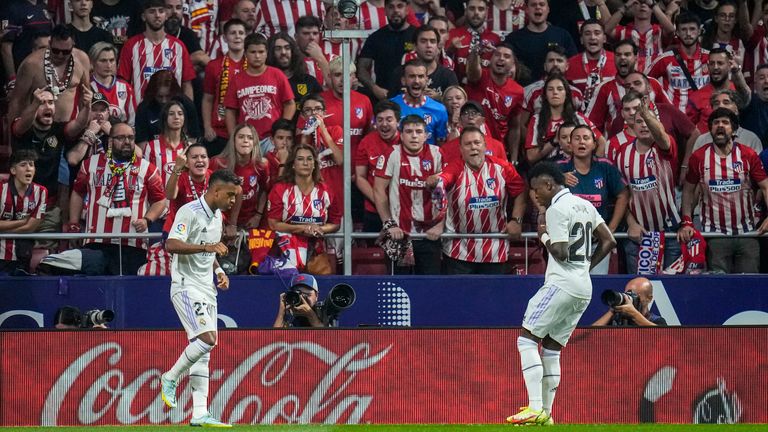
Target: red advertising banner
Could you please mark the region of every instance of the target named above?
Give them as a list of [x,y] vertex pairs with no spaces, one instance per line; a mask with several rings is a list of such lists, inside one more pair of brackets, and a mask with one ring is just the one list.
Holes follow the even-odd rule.
[[[211,354],[210,412],[226,421],[240,423],[498,423],[527,403],[516,346],[517,329],[379,329],[371,330],[222,330],[218,345]],[[768,328],[730,328],[578,329],[562,356],[562,379],[552,412],[557,423],[627,423],[650,422],[679,423],[768,423],[768,374],[766,370]],[[187,343],[182,331],[111,331],[55,332],[0,332],[0,426],[139,424],[187,423],[191,414],[191,397],[185,378],[179,387],[179,409],[167,410],[159,395],[159,375],[172,365]]]

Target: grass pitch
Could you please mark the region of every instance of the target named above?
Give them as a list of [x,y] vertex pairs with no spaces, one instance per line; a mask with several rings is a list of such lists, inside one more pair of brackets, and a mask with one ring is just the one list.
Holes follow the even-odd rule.
[[[231,430],[239,432],[374,432],[507,432],[519,429],[515,425],[411,425],[235,425]],[[765,424],[719,425],[706,425],[630,424],[626,425],[616,424],[609,425],[556,425],[542,428],[544,431],[563,432],[706,432],[712,431],[743,432],[765,432],[768,428]],[[75,431],[116,432],[149,432],[192,431],[196,430],[184,425],[182,426],[110,426],[88,427],[18,427],[0,428],[0,432],[9,431],[25,432],[62,430],[66,432]],[[535,431],[540,427],[530,426]]]

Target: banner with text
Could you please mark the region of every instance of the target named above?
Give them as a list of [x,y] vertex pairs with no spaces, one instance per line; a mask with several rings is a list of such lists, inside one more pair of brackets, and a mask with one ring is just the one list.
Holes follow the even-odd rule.
[[[518,329],[374,329],[370,330],[224,330],[211,358],[210,412],[225,421],[243,424],[301,423],[498,423],[527,402],[515,343]],[[562,356],[562,377],[553,412],[557,423],[768,423],[768,377],[763,359],[768,358],[768,327],[733,327],[723,328],[578,329]],[[177,424],[189,422],[192,401],[186,377],[179,383],[179,408],[167,410],[159,395],[159,375],[172,365],[185,346],[184,333],[176,331],[0,332],[0,426],[143,424]]]

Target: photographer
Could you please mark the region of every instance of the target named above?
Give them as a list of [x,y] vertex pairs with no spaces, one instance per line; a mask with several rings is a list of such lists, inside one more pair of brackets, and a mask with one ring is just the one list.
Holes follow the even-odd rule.
[[629,281],[625,287],[623,297],[623,301],[619,304],[610,308],[604,315],[592,324],[592,326],[667,326],[666,320],[660,316],[650,312],[649,308],[653,298],[653,287],[651,283],[647,278],[642,277],[638,277]]
[[298,274],[292,278],[291,285],[289,290],[298,294],[297,298],[301,303],[293,307],[286,297],[287,294],[291,297],[289,293],[280,294],[279,310],[275,321],[273,327],[277,328],[292,327],[326,327],[327,325],[321,320],[318,302],[319,292],[316,279],[312,275],[306,274]]
[[68,306],[63,306],[56,311],[53,322],[56,329],[87,329],[92,328],[107,329],[106,323],[114,320],[114,312],[110,310],[90,310],[82,314],[78,307]]

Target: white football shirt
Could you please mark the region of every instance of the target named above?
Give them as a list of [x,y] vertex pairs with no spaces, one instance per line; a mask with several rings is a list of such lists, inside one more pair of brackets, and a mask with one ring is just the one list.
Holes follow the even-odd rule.
[[546,212],[546,219],[547,231],[551,239],[550,244],[561,242],[568,242],[568,255],[565,261],[556,260],[550,253],[545,278],[545,285],[555,285],[576,298],[590,299],[592,294],[592,285],[589,272],[592,247],[592,234],[600,224],[606,223],[591,203],[570,193],[569,189],[565,188],[553,197],[550,205]]
[[[177,212],[169,233],[168,239],[175,239],[192,244],[215,244],[221,241],[222,231],[222,215],[220,209],[213,212],[202,197],[182,206]],[[213,266],[216,256],[215,252],[183,255],[173,253],[171,273],[172,282],[171,287],[171,296],[184,291],[192,290],[210,297],[214,302],[217,293],[213,280]]]

